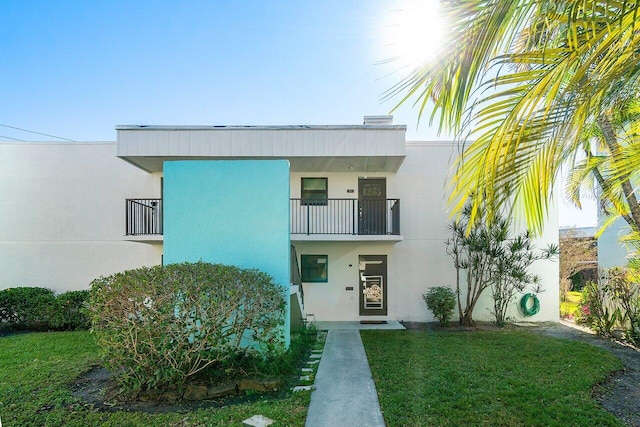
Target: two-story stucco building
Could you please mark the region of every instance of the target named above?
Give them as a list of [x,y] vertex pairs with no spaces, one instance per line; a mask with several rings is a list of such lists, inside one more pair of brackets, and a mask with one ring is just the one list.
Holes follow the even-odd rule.
[[[451,163],[457,151],[453,143],[405,141],[406,126],[394,125],[389,116],[370,116],[360,125],[330,126],[117,126],[117,142],[93,143],[0,143],[0,288],[19,286],[46,286],[58,291],[86,288],[94,277],[144,265],[201,260],[260,268],[272,274],[279,282],[293,283],[292,294],[300,296],[302,314],[316,320],[390,320],[429,321],[434,319],[420,296],[429,286],[456,286],[453,262],[446,254],[444,242],[449,236],[445,184]],[[558,262],[540,261],[533,266],[542,279],[547,291],[539,295],[541,310],[530,321],[558,321]],[[487,291],[474,312],[477,319],[490,321],[492,302]],[[541,241],[557,243],[557,215],[550,216]],[[511,316],[522,319],[514,301]]]

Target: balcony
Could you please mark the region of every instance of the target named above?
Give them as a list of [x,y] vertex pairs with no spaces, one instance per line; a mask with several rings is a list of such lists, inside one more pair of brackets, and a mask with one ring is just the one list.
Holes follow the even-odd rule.
[[291,239],[295,241],[316,240],[401,240],[400,233],[400,199],[365,200],[351,199],[329,199],[310,202],[299,199],[290,199],[290,205],[291,225],[290,229]]
[[147,242],[161,242],[163,231],[163,203],[162,199],[126,199],[125,203],[126,227],[126,235],[128,240]]
[[[308,201],[298,199],[290,199],[290,232],[292,241],[352,241],[356,240],[371,241],[402,241],[400,233],[400,199],[365,200],[351,199],[332,199]],[[126,199],[126,235],[128,240],[151,242],[162,241],[163,227],[163,199]]]

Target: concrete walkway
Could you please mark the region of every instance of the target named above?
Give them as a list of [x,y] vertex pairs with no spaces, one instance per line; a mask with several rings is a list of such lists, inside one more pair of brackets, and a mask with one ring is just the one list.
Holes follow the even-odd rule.
[[324,349],[315,380],[315,389],[312,393],[306,421],[306,427],[369,427],[386,426],[380,408],[375,387],[358,328],[352,324],[350,329],[329,329]]
[[358,329],[356,330],[373,329],[379,330],[383,329],[402,330],[406,328],[397,321],[391,320],[384,323],[377,324],[375,323],[363,324],[357,321],[319,321],[315,322],[315,325],[318,330],[325,330],[330,331],[336,329]]

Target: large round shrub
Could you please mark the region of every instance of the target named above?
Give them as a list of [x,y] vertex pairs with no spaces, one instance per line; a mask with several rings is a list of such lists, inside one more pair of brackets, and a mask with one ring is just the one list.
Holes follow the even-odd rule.
[[134,396],[142,390],[160,388],[182,388],[190,377],[206,368],[220,364],[242,353],[260,353],[266,356],[282,349],[285,308],[285,297],[283,288],[275,283],[270,276],[257,270],[249,270],[228,266],[198,262],[136,269],[97,279],[92,282],[89,311],[91,316],[93,331],[107,367],[116,377],[124,392]]
[[59,330],[78,330],[89,329],[90,325],[86,310],[87,301],[89,297],[89,290],[79,290],[77,291],[71,291],[60,294],[56,296],[52,312],[50,318],[50,325],[52,329]]

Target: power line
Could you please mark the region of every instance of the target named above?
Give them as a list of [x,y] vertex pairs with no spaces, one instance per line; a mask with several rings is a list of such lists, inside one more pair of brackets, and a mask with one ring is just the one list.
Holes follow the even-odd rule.
[[0,135],[0,138],[4,138],[16,141],[23,142],[27,142],[21,139],[14,138],[2,135]]
[[73,142],[77,142],[77,141],[70,139],[53,135],[48,134],[29,130],[12,126],[1,124],[0,125],[0,126],[13,129],[31,133],[50,137],[68,141]]

